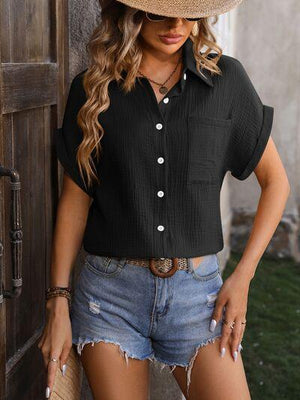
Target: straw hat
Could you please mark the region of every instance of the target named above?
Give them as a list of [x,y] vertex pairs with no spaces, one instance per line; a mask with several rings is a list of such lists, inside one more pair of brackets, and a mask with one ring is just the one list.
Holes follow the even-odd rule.
[[[133,8],[136,8],[147,12],[170,17],[183,17],[192,18],[213,16],[227,12],[242,2],[244,0],[189,0],[185,1],[177,0],[173,1],[167,0],[117,0],[120,2]],[[115,0],[99,0],[102,8],[104,8]]]

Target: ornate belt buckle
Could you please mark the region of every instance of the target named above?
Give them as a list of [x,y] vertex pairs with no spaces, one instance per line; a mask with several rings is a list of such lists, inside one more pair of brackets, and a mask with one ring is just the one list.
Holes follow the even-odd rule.
[[171,258],[172,260],[173,265],[171,269],[169,271],[165,272],[161,272],[156,269],[155,264],[154,258],[151,258],[149,264],[150,271],[151,271],[153,275],[158,276],[162,278],[164,278],[172,276],[179,268],[178,258]]

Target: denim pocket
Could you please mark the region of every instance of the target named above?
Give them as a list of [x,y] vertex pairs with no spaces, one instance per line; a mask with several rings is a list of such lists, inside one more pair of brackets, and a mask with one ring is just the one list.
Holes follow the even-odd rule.
[[198,265],[194,266],[192,260],[191,261],[191,270],[193,277],[197,280],[203,281],[207,281],[212,279],[219,275],[219,271],[220,273],[218,258],[216,254],[210,254],[212,255],[207,255],[202,259]]
[[85,259],[85,266],[90,270],[96,274],[101,276],[110,277],[114,277],[118,275],[122,271],[124,264],[120,259],[112,257],[104,256],[92,255],[94,254],[88,254]]

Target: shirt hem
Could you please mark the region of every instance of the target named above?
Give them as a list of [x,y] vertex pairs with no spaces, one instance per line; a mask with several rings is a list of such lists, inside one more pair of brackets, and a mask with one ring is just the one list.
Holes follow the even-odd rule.
[[88,253],[95,255],[111,257],[126,258],[170,258],[174,257],[181,258],[191,258],[203,256],[211,254],[215,254],[222,250],[224,246],[223,243],[210,249],[196,252],[188,253],[162,255],[152,254],[145,254],[129,253],[125,254],[116,252],[112,254],[111,252],[96,250],[90,247],[84,246],[84,250]]

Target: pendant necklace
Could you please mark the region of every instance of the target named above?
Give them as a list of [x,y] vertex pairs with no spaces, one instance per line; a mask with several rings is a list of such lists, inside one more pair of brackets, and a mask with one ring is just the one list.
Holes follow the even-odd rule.
[[170,79],[173,75],[177,69],[179,64],[182,59],[182,56],[181,56],[178,61],[175,68],[165,82],[162,84],[150,79],[138,70],[138,71],[142,76],[146,78],[150,81],[160,86],[159,91],[160,93],[164,95],[165,94],[168,92],[168,87],[164,85],[170,80]]

